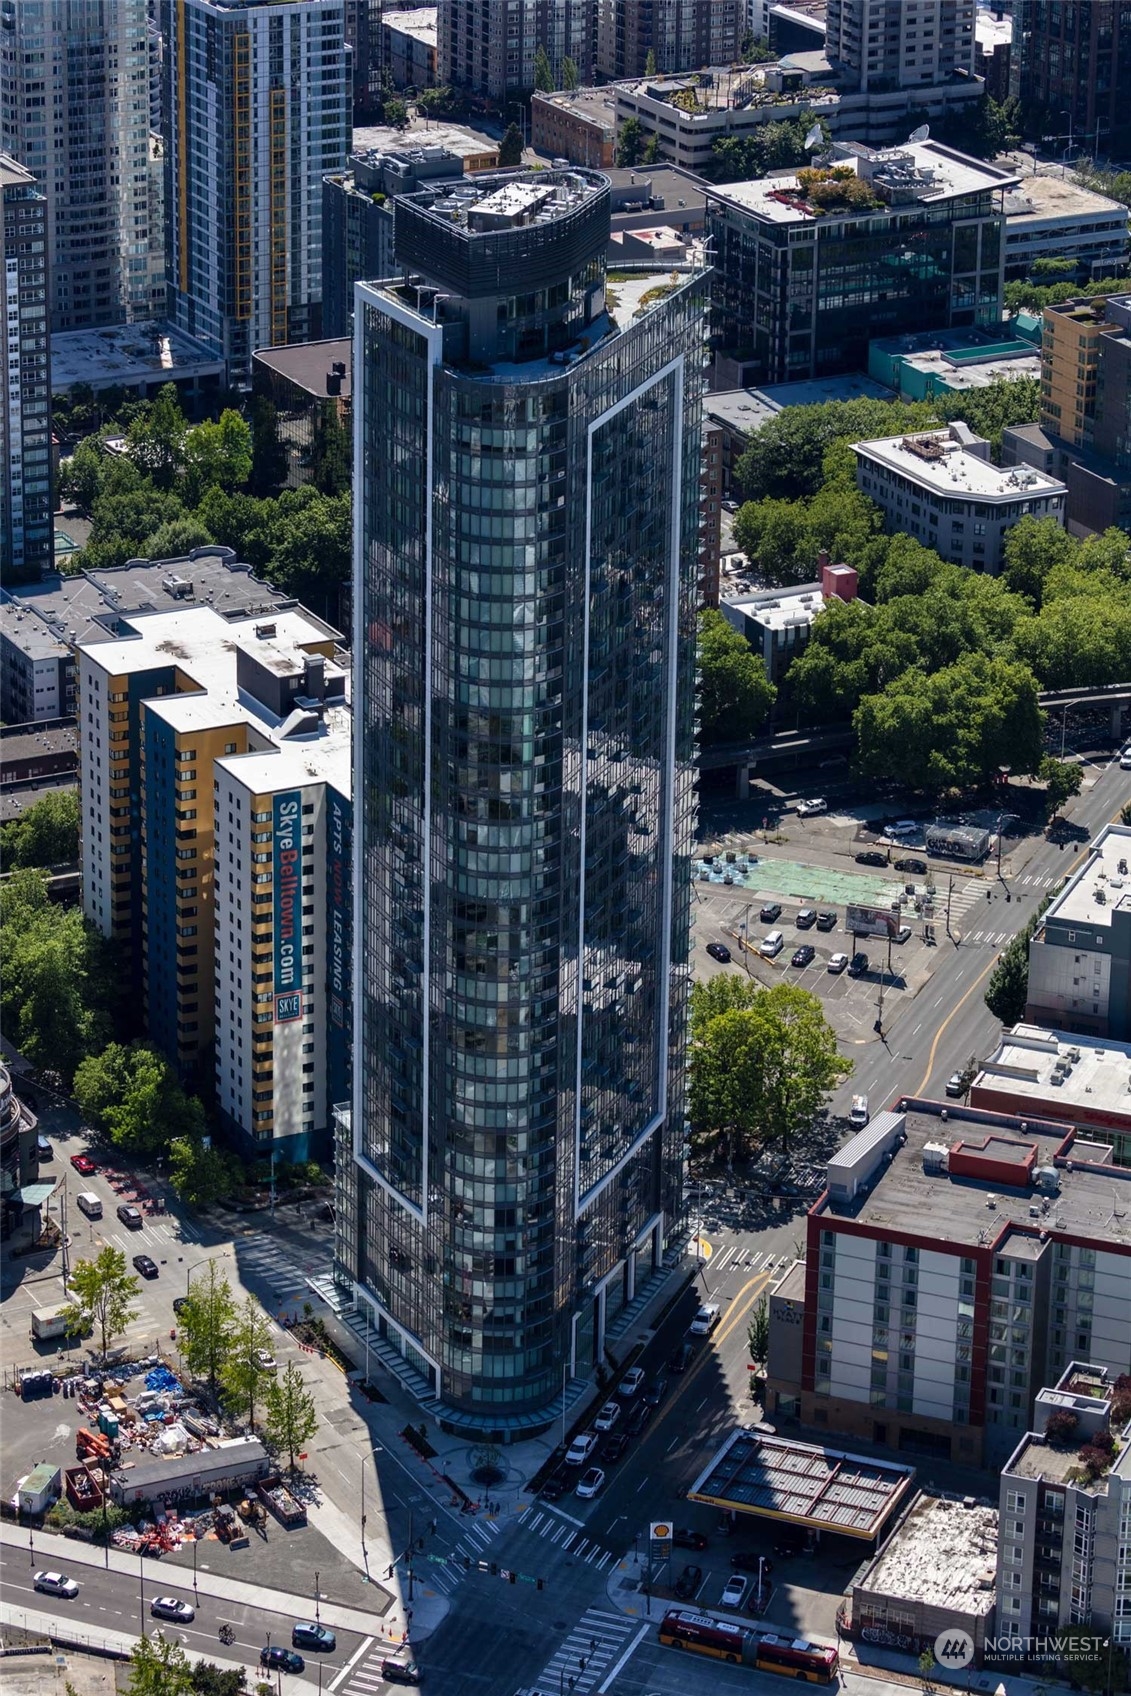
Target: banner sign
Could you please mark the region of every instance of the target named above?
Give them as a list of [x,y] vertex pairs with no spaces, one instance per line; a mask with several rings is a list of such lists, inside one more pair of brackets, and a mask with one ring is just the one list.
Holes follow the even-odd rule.
[[301,898],[302,874],[301,798],[299,792],[282,792],[273,797],[273,863],[275,902],[274,959],[275,1017],[277,1022],[301,1017],[302,1005],[301,983]]

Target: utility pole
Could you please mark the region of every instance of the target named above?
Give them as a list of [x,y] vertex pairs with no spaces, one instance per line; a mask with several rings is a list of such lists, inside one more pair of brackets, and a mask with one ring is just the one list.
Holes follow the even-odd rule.
[[61,1201],[61,1264],[63,1291],[66,1297],[70,1270],[67,1231],[67,1177],[64,1171]]
[[948,939],[953,940],[953,936],[951,930],[951,905],[953,889],[953,874],[948,874],[948,885],[947,902],[945,926]]

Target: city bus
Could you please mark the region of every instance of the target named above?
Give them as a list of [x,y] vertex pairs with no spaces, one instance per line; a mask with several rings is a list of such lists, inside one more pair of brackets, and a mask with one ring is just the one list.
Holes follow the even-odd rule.
[[755,1667],[759,1670],[814,1683],[828,1684],[836,1680],[839,1670],[839,1656],[835,1648],[770,1634],[762,1635],[738,1626],[685,1610],[671,1610],[664,1617],[660,1627],[660,1644]]

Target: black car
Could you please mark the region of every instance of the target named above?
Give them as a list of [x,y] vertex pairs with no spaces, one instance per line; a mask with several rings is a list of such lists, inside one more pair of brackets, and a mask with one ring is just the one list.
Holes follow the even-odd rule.
[[646,1401],[642,1400],[632,1408],[625,1426],[626,1435],[631,1439],[639,1436],[648,1422],[653,1410]]
[[816,949],[810,945],[806,944],[796,949],[791,958],[791,966],[796,967],[807,967],[816,956]]
[[729,948],[724,944],[717,942],[711,942],[706,945],[706,952],[715,959],[723,963],[729,963],[732,957]]
[[179,1296],[173,1299],[172,1305],[174,1314],[179,1316],[182,1311],[188,1306],[190,1297],[186,1296]]
[[262,1650],[260,1656],[260,1665],[269,1668],[276,1668],[289,1673],[302,1673],[305,1668],[304,1658],[293,1650],[277,1645],[269,1645]]
[[761,907],[759,917],[762,922],[771,923],[777,920],[781,916],[782,908],[779,903],[773,902],[765,904]]
[[647,1386],[644,1395],[644,1404],[649,1408],[654,1410],[661,1405],[667,1388],[667,1379],[661,1374]]
[[761,1570],[764,1576],[773,1571],[772,1562],[755,1551],[739,1551],[731,1556],[731,1566],[733,1570],[738,1571],[758,1573],[761,1561]]
[[809,929],[816,923],[817,915],[813,909],[807,908],[801,908],[797,914],[795,920],[796,927],[800,929]]
[[886,854],[878,850],[867,850],[855,854],[856,863],[869,866],[886,866],[889,862]]
[[869,959],[867,953],[859,952],[854,954],[848,968],[849,976],[858,977],[866,973],[869,968]]
[[838,919],[836,912],[829,910],[819,910],[817,914],[816,925],[819,931],[827,932],[835,929]]
[[306,1648],[321,1652],[333,1652],[336,1648],[336,1634],[330,1629],[316,1622],[298,1622],[292,1626],[292,1647],[297,1648]]
[[541,1496],[548,1501],[558,1501],[572,1488],[572,1484],[559,1473],[555,1473],[545,1480],[540,1489]]
[[607,1463],[615,1463],[622,1458],[629,1446],[630,1439],[625,1431],[611,1433],[605,1438],[600,1450],[601,1458]]
[[147,1279],[153,1279],[159,1277],[159,1269],[156,1262],[149,1256],[145,1254],[138,1254],[133,1257],[133,1265],[140,1274]]
[[689,1529],[676,1527],[672,1533],[672,1543],[674,1547],[689,1549],[695,1552],[702,1552],[708,1545],[708,1540],[705,1534]]
[[929,869],[926,861],[916,857],[905,857],[894,860],[893,865],[895,870],[916,875],[925,875]]
[[402,1662],[387,1657],[381,1664],[381,1676],[386,1682],[410,1685],[417,1685],[423,1680],[419,1666],[414,1661]]
[[679,1347],[668,1363],[668,1372],[679,1375],[685,1372],[694,1355],[693,1346],[685,1340]]
[[683,1600],[691,1600],[696,1596],[702,1583],[703,1575],[702,1568],[693,1564],[686,1564],[674,1587],[674,1592],[676,1597]]

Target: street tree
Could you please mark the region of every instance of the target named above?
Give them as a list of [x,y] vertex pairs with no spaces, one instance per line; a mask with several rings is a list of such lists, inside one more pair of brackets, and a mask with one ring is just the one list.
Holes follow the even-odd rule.
[[967,788],[992,780],[1003,763],[1019,774],[1036,774],[1043,756],[1043,715],[1039,705],[1037,680],[1026,665],[980,653],[969,653],[929,676],[917,668],[906,672],[878,693],[863,697],[853,717],[860,767],[866,776],[893,778],[913,789]]
[[181,407],[179,394],[174,383],[168,383],[162,386],[154,400],[130,422],[126,435],[127,448],[135,464],[152,477],[159,488],[169,489],[182,467],[188,424]]
[[1005,1026],[1012,1026],[1024,1017],[1026,1007],[1029,965],[1029,944],[1037,926],[1039,915],[1035,915],[1021,932],[1016,934],[1001,953],[989,979],[984,996],[985,1002],[991,1014]]
[[266,1429],[269,1442],[275,1449],[287,1453],[290,1472],[294,1473],[297,1455],[316,1433],[319,1426],[313,1397],[307,1388],[301,1370],[294,1362],[289,1362],[267,1387],[265,1397]]
[[744,740],[756,732],[766,720],[777,692],[767,677],[764,666],[741,634],[732,627],[717,609],[707,608],[700,613],[698,657],[699,663],[700,727],[703,743],[709,745]]
[[644,129],[638,118],[630,117],[620,126],[617,143],[616,162],[620,168],[631,168],[641,163],[645,142]]
[[228,489],[244,486],[250,476],[253,462],[253,436],[251,426],[231,408],[223,410],[217,422],[205,421],[186,432],[183,449],[186,486],[191,504],[195,505],[206,488],[216,485]]
[[83,1336],[93,1328],[98,1335],[101,1355],[105,1357],[114,1338],[122,1334],[140,1311],[132,1305],[140,1290],[140,1279],[128,1271],[125,1252],[107,1244],[95,1258],[78,1260],[71,1272],[69,1282],[70,1302],[65,1310],[65,1322],[68,1335]]
[[210,1258],[191,1281],[178,1318],[180,1349],[188,1369],[196,1378],[207,1382],[211,1399],[215,1404],[224,1368],[232,1353],[237,1325],[238,1311],[229,1280],[214,1258]]
[[563,88],[568,92],[575,91],[579,83],[579,74],[578,67],[574,59],[568,55],[563,59],[562,70]]
[[498,163],[501,168],[512,168],[521,165],[524,144],[522,131],[516,123],[512,122],[505,132],[500,143],[498,153]]
[[1038,777],[1045,785],[1051,817],[1055,819],[1067,801],[1079,793],[1082,787],[1083,775],[1082,769],[1078,763],[1047,757],[1041,761]]
[[136,1042],[127,1047],[115,1042],[83,1061],[75,1070],[74,1093],[85,1118],[118,1147],[132,1152],[152,1152],[164,1148],[171,1139],[187,1136],[200,1140],[205,1128],[202,1105],[197,1098],[186,1095],[169,1060],[150,1043]]
[[721,973],[702,981],[692,983],[690,1002],[690,1039],[693,1044],[701,1039],[710,1021],[724,1012],[748,1009],[762,991],[762,986],[753,979],[731,973]]
[[748,1352],[753,1363],[758,1366],[765,1365],[767,1358],[770,1326],[767,1296],[763,1295],[756,1304],[747,1331]]
[[172,1185],[179,1198],[191,1206],[205,1206],[231,1193],[242,1180],[237,1157],[197,1137],[187,1135],[172,1138],[168,1145],[169,1168]]
[[1076,541],[1055,518],[1037,518],[1027,514],[1006,530],[1003,547],[1002,577],[1008,587],[1021,593],[1039,609],[1042,602],[1045,582],[1053,567],[1072,561],[1077,549]]
[[174,1640],[168,1640],[159,1629],[152,1636],[140,1635],[130,1655],[130,1677],[125,1696],[193,1696],[194,1686],[190,1662],[182,1646]]
[[552,66],[544,45],[540,44],[536,50],[533,64],[534,86],[537,91],[546,93],[554,91],[555,84]]
[[110,1029],[102,993],[110,988],[106,972],[108,946],[76,908],[61,908],[49,899],[46,874],[36,867],[14,870],[0,892],[0,958],[4,959],[0,982],[0,1009],[6,1034],[32,1063],[60,1074],[68,1082],[85,1056],[105,1043]]
[[228,1354],[221,1369],[221,1382],[230,1404],[241,1413],[246,1410],[249,1426],[254,1432],[256,1407],[262,1398],[261,1392],[266,1374],[259,1355],[269,1351],[270,1331],[266,1315],[254,1297],[249,1295],[235,1317]]

